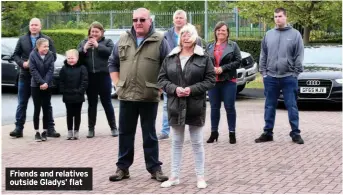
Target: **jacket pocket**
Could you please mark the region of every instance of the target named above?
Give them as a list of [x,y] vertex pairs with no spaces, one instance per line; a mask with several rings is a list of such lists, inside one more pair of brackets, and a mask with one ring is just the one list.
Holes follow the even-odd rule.
[[294,62],[293,62],[289,59],[287,57],[287,61],[289,66],[289,70],[294,71],[295,69],[295,67]]
[[290,68],[290,65],[288,63],[288,59],[286,58],[280,58],[278,62],[277,61],[278,74],[282,75],[288,72],[289,72]]
[[147,57],[143,57],[146,59],[154,62],[158,62],[158,59],[154,59],[156,58],[145,56]]
[[204,109],[206,109],[206,102],[205,95],[201,95],[197,96],[190,96],[187,101],[187,116],[193,117],[196,116],[202,116],[204,113]]
[[174,96],[169,96],[168,94],[167,105],[168,111],[168,115],[171,117],[176,117],[180,115],[180,111],[184,109],[180,108],[179,107],[179,98],[178,98]]
[[118,96],[118,97],[122,97],[124,89],[122,88],[125,88],[125,80],[123,81],[124,80],[119,80],[116,87],[116,92]]
[[119,54],[119,58],[122,62],[123,61],[127,59],[127,51],[130,46],[131,45],[120,45],[119,47],[118,45]]
[[145,81],[146,89],[145,87],[144,94],[144,99],[156,99],[158,97],[159,87],[158,89],[157,84],[152,83]]
[[193,62],[194,65],[199,68],[205,68],[206,64],[205,66],[205,63]]

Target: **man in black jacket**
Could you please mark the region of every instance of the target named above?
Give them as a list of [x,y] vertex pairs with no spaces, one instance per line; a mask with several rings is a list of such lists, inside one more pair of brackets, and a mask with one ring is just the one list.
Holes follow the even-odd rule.
[[[16,127],[11,133],[10,131],[10,136],[18,138],[23,137],[23,132],[24,126],[26,119],[26,113],[28,101],[31,95],[31,89],[30,85],[31,81],[31,75],[29,69],[28,62],[31,51],[35,48],[36,42],[39,38],[45,38],[49,40],[49,50],[53,52],[54,60],[56,60],[56,50],[50,37],[46,36],[41,33],[41,21],[37,18],[32,18],[29,25],[29,32],[25,35],[21,36],[18,41],[13,55],[15,61],[20,68],[20,72],[18,84],[18,104],[16,112],[16,121],[15,123]],[[54,126],[55,126],[53,118],[52,106],[49,104],[49,116],[48,137],[60,137],[60,134],[56,132]]]

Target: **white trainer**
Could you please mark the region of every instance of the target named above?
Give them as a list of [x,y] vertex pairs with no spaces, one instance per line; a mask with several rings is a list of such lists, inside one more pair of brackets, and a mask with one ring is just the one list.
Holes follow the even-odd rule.
[[163,188],[167,188],[172,186],[177,185],[181,182],[179,182],[179,179],[178,179],[174,180],[168,180],[162,183],[161,186]]
[[197,182],[197,187],[200,189],[206,188],[207,187],[207,183],[203,180],[201,180]]

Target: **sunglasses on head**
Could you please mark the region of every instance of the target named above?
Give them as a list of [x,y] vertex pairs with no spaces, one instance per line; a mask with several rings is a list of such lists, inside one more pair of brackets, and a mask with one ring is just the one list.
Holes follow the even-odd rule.
[[139,21],[142,23],[143,23],[148,19],[144,18],[140,18],[136,19],[133,19],[133,23],[134,21],[135,23]]

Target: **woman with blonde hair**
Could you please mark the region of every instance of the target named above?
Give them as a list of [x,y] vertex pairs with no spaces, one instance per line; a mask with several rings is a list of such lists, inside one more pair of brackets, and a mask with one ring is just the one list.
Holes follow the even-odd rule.
[[204,167],[205,157],[203,143],[203,127],[205,122],[206,108],[206,91],[215,86],[215,75],[213,65],[210,57],[206,55],[201,47],[196,45],[197,31],[193,25],[187,24],[181,29],[178,44],[165,59],[162,65],[158,79],[159,86],[167,93],[168,119],[172,132],[172,147],[171,176],[168,180],[162,183],[160,187],[168,187],[179,184],[179,174],[181,166],[182,149],[184,140],[185,125],[189,125],[189,131],[193,149],[193,153],[195,157],[195,162],[198,188],[206,188],[207,186],[204,176]]

